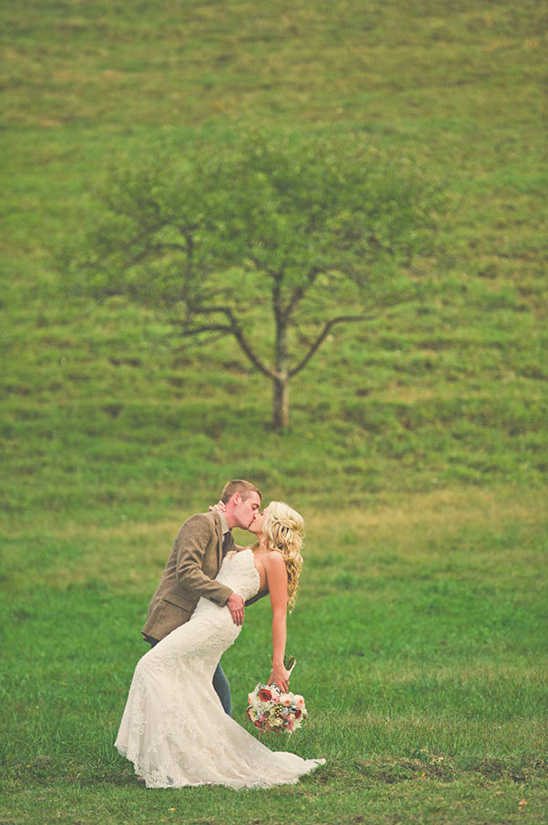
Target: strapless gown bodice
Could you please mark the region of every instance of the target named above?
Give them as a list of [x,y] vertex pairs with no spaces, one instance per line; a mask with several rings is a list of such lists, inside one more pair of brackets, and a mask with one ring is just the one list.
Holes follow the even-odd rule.
[[[254,564],[254,553],[250,547],[239,552],[235,552],[226,557],[223,561],[216,580],[228,586],[235,592],[241,595],[246,601],[256,595],[259,589],[260,583],[259,575]],[[206,599],[202,599],[199,604],[203,605],[213,604]]]

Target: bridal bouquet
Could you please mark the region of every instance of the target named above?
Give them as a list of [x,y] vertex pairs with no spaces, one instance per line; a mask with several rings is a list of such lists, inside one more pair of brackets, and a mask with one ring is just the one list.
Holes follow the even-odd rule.
[[247,717],[260,731],[259,738],[266,732],[281,732],[292,733],[301,727],[303,721],[308,716],[303,696],[291,693],[282,693],[275,684],[267,685],[259,683],[253,692],[248,695]]

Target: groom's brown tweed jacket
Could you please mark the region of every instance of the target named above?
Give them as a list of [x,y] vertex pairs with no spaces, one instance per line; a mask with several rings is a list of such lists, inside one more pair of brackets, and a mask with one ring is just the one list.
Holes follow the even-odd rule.
[[224,606],[232,592],[230,588],[214,580],[219,570],[224,554],[234,548],[234,541],[231,534],[228,534],[227,546],[223,551],[223,541],[221,520],[217,511],[192,515],[180,528],[158,587],[150,602],[146,622],[141,632],[145,637],[160,640],[173,630],[189,620],[201,596],[206,597],[219,606]]

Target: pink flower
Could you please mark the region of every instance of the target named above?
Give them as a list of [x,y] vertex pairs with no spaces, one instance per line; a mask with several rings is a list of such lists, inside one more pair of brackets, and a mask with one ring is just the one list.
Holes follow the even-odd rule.
[[284,731],[289,734],[300,728],[307,715],[304,698],[291,692],[283,694],[276,684],[268,685],[259,683],[253,692],[248,695],[249,706],[246,711],[249,719],[259,730],[259,739],[263,733]]

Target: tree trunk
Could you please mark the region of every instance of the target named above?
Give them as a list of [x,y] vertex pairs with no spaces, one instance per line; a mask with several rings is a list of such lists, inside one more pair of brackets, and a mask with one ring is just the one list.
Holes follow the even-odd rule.
[[289,379],[286,377],[273,379],[273,425],[276,430],[283,430],[287,428],[289,424]]
[[282,312],[276,311],[275,369],[276,374],[273,380],[273,425],[276,430],[282,430],[288,427],[289,423],[289,360],[287,319],[282,318]]

